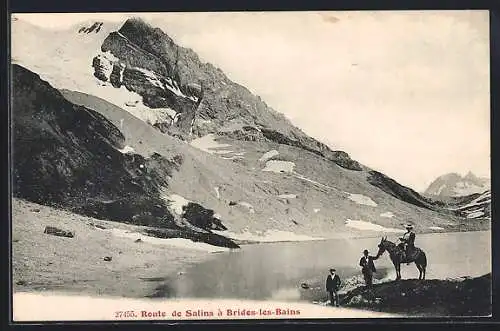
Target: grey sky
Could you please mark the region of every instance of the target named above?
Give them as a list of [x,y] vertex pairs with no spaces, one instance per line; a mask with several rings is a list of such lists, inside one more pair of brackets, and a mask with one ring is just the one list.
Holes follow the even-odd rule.
[[[481,176],[490,176],[489,85],[489,20],[487,11],[426,12],[321,12],[235,13],[164,13],[139,15],[172,36],[176,42],[197,52],[202,60],[220,67],[229,77],[259,95],[271,106],[284,114],[307,133],[329,144],[332,148],[345,150],[355,159],[387,174],[404,184],[422,191],[435,177],[448,172],[466,173],[469,169]],[[45,16],[24,16],[34,24],[52,27],[67,27],[81,20],[96,19],[123,20],[123,14],[58,15],[52,18]]]

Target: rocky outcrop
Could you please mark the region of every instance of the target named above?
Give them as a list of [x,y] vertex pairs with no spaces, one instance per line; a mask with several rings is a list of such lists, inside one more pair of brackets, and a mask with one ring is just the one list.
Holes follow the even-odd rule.
[[74,233],[72,231],[68,231],[64,230],[51,226],[46,226],[44,230],[45,235],[46,234],[63,237],[72,238],[74,237]]
[[103,22],[94,22],[93,24],[87,27],[85,26],[80,27],[78,31],[78,33],[84,33],[88,34],[94,32],[94,33],[98,33],[100,30],[103,24]]
[[251,126],[243,126],[239,129],[227,131],[220,131],[217,133],[218,135],[238,140],[247,141],[264,141],[265,137],[262,131],[258,128]]
[[145,233],[149,236],[166,239],[171,238],[180,238],[189,239],[195,242],[204,242],[216,246],[224,247],[234,249],[241,247],[234,242],[234,241],[228,238],[211,232],[203,233],[187,230],[163,229],[151,228],[145,229]]
[[326,158],[327,159],[336,163],[344,168],[352,170],[361,171],[362,169],[361,165],[356,161],[352,160],[346,152],[340,151],[332,151],[325,145],[309,137],[297,136],[293,139],[277,131],[268,129],[261,129],[262,134],[271,141],[286,145],[295,146],[311,152]]
[[189,202],[184,208],[182,217],[187,220],[193,225],[199,228],[207,230],[227,230],[227,228],[222,224],[221,220],[216,217],[214,211],[210,209],[208,209],[197,203]]
[[491,273],[480,277],[455,280],[416,280],[416,279],[387,282],[373,285],[371,289],[361,286],[341,296],[341,305],[348,307],[403,314],[413,316],[487,316],[491,314],[492,305],[491,288]]
[[99,79],[105,82],[110,81],[113,87],[118,88],[123,86],[128,90],[141,95],[143,104],[153,109],[168,108],[174,110],[179,115],[154,123],[163,132],[168,132],[171,126],[178,128],[178,132],[188,137],[191,133],[196,111],[203,97],[203,90],[200,85],[193,81],[185,82],[181,85],[178,79],[178,75],[172,70],[170,65],[163,62],[158,56],[147,51],[138,46],[125,35],[127,30],[125,24],[120,31],[111,33],[104,41],[102,47],[102,54],[97,55],[93,60],[94,75]]

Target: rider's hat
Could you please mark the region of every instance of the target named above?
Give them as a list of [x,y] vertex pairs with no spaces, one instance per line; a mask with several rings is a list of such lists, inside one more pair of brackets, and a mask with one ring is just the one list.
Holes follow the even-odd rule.
[[366,248],[363,252],[364,254],[368,254],[368,250]]
[[412,224],[408,224],[404,227],[407,229],[413,229],[413,225]]

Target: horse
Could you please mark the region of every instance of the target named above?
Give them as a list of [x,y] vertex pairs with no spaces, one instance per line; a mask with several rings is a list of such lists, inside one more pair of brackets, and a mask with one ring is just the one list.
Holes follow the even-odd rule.
[[414,262],[419,270],[419,280],[425,279],[426,270],[427,264],[427,260],[425,252],[419,248],[415,247],[413,248],[414,252],[410,256],[409,258],[405,259],[405,251],[399,246],[383,237],[379,245],[378,246],[379,250],[375,258],[376,259],[382,255],[385,251],[389,251],[390,258],[395,268],[397,276],[396,275],[396,280],[400,280],[401,276],[400,267],[401,263],[410,263]]

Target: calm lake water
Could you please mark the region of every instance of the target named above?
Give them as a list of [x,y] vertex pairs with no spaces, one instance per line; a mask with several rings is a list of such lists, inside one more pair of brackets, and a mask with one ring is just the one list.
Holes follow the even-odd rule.
[[[361,239],[342,239],[288,243],[270,243],[244,246],[241,250],[219,254],[210,260],[187,269],[185,273],[169,280],[164,285],[160,285],[155,296],[166,297],[199,298],[232,298],[264,300],[268,299],[287,300],[311,300],[307,295],[307,290],[301,289],[300,285],[305,282],[320,292],[324,293],[324,282],[329,268],[334,266],[344,281],[360,274],[358,263],[364,249],[368,249],[372,255],[376,254],[380,238],[363,238]],[[418,235],[415,244],[426,252],[428,261],[427,279],[442,279],[466,276],[476,277],[491,272],[491,246],[490,231],[484,232],[472,232]],[[378,270],[375,277],[379,279],[395,278],[394,268],[387,252],[375,262]],[[402,265],[402,278],[418,278],[418,271],[415,265]],[[387,239],[397,243],[397,235],[389,235]]]

